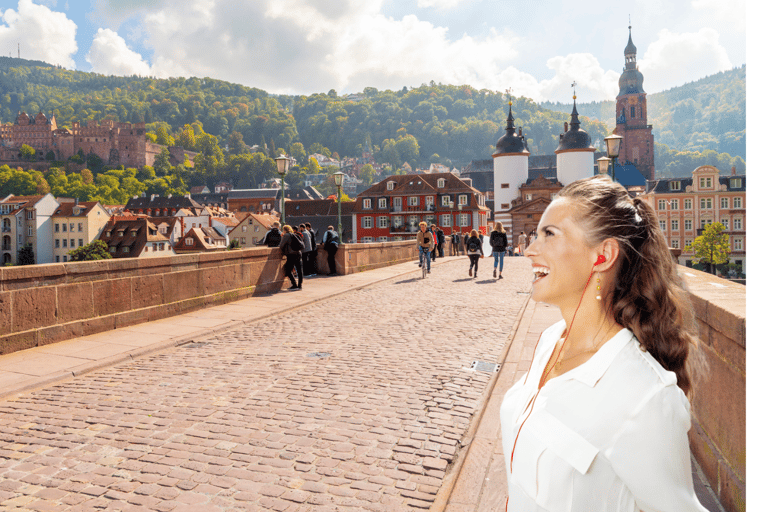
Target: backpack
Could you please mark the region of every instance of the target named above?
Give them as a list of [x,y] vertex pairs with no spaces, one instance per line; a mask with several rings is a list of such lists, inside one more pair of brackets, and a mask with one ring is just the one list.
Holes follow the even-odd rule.
[[296,252],[300,252],[303,251],[304,247],[304,242],[295,234],[291,234],[290,249]]
[[502,248],[500,247],[505,247],[504,240],[504,236],[500,233],[496,232],[492,238],[492,246],[495,247]]
[[478,242],[477,244],[477,239],[473,238],[470,238],[467,247],[468,251],[470,251],[474,252],[479,251],[480,248]]
[[338,246],[338,244],[339,240],[337,235],[333,234],[331,235],[329,235],[328,239],[325,243],[326,245],[329,244],[334,244]]

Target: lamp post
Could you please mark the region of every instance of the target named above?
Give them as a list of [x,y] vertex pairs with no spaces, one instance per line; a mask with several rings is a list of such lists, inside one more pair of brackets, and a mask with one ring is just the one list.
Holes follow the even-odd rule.
[[607,175],[611,161],[611,159],[605,156],[603,156],[597,160],[598,170],[599,175]]
[[615,134],[612,134],[604,139],[606,143],[608,156],[611,160],[611,177],[615,182],[615,160],[619,155],[621,144],[623,137]]
[[451,234],[453,234],[455,225],[454,222],[453,211],[454,203],[455,205],[454,201],[449,201],[448,203],[451,213],[451,217],[450,215],[451,221]]
[[277,171],[281,178],[281,190],[282,194],[281,201],[281,224],[284,225],[285,223],[285,188],[284,177],[287,172],[289,159],[284,154],[274,159],[277,165]]
[[340,244],[344,243],[342,242],[342,233],[341,210],[341,189],[343,184],[344,178],[344,173],[339,171],[333,174],[334,181],[337,187],[338,193],[337,192],[338,215],[338,229]]

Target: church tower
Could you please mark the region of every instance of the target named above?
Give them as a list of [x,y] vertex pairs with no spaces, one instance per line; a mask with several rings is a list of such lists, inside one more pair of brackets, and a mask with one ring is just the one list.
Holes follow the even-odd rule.
[[619,81],[620,90],[616,100],[616,134],[624,138],[622,142],[617,164],[632,163],[648,181],[655,179],[654,154],[654,141],[652,131],[652,126],[647,124],[647,115],[646,94],[643,88],[643,75],[637,68],[637,50],[632,41],[630,24],[628,43],[624,51],[625,59],[625,66]]
[[509,210],[514,200],[518,198],[520,186],[526,183],[528,179],[528,159],[530,154],[527,148],[527,144],[521,128],[517,133],[511,110],[512,101],[510,97],[506,133],[496,142],[496,149],[493,154],[494,192],[494,216],[496,220],[502,223],[507,230],[511,228],[511,214]]
[[590,135],[584,130],[580,128],[580,123],[576,106],[576,96],[575,91],[573,97],[574,103],[570,125],[565,122],[564,133],[560,134],[560,142],[558,147],[555,151],[558,181],[564,186],[580,179],[589,177],[594,175],[594,154],[597,150],[592,145]]

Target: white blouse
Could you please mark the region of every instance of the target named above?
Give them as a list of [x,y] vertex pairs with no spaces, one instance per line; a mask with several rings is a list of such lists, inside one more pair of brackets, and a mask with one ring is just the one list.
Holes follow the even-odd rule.
[[[662,512],[707,512],[695,495],[692,479],[690,452],[687,433],[690,428],[690,405],[684,393],[676,384],[675,374],[666,370],[648,353],[643,351],[631,331],[623,329],[607,342],[585,363],[548,381],[542,388],[527,420],[530,404],[537,392],[541,375],[566,325],[561,320],[542,333],[530,371],[506,393],[501,408],[502,441],[508,484],[508,512]],[[510,460],[518,431],[514,457],[510,467]]]

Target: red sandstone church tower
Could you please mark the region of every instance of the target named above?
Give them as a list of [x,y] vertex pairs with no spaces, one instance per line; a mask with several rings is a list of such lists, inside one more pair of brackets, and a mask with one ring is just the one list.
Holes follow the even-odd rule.
[[632,163],[648,181],[655,179],[654,154],[654,141],[652,131],[652,125],[647,124],[647,117],[646,94],[643,88],[643,76],[637,68],[636,54],[637,50],[631,39],[631,26],[630,26],[629,41],[624,51],[625,59],[625,66],[619,81],[620,90],[616,100],[616,128],[615,133],[624,137],[617,163],[622,165],[626,163]]

